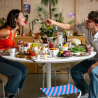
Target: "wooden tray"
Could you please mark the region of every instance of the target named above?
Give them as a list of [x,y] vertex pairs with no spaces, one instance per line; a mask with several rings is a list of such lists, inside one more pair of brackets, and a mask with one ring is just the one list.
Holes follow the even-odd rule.
[[20,58],[25,58],[29,55],[23,55],[15,54],[15,57]]

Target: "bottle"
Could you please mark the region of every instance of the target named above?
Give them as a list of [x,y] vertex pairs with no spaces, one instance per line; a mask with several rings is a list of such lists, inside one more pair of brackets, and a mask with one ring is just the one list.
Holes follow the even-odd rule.
[[63,40],[63,32],[58,32],[57,35],[57,44],[59,48],[62,48]]

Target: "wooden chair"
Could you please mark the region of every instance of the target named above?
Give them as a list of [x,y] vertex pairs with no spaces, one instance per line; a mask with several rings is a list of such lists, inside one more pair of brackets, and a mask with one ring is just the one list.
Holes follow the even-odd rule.
[[3,97],[4,98],[5,98],[5,92],[4,88],[8,81],[8,77],[3,74],[0,73],[0,87],[2,87]]

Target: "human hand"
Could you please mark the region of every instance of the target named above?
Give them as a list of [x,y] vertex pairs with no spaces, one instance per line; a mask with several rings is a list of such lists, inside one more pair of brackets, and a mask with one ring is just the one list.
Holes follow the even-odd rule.
[[91,54],[92,51],[93,53],[94,48],[90,45],[86,44],[86,48],[87,52]]
[[46,25],[51,26],[49,25],[53,25],[53,20],[47,19],[44,21]]
[[90,66],[90,68],[88,70],[88,74],[90,74],[92,69],[98,66],[98,62]]

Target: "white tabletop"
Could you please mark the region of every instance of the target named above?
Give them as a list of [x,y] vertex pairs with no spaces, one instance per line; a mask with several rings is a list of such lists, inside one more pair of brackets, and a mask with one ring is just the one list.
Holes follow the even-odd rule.
[[30,61],[32,60],[26,60],[26,58],[19,58],[8,56],[1,56],[7,59],[21,62],[32,63],[60,63],[73,62],[82,60],[89,59],[95,56],[96,54],[96,52],[92,52],[91,55],[87,56],[79,56],[81,57],[74,56],[70,57],[66,58],[68,57],[57,58],[59,57],[55,58],[48,58],[46,59],[42,58],[38,60]]
[[26,60],[26,58],[19,58],[8,56],[1,56],[7,59],[21,62],[32,63],[46,63],[47,68],[46,66],[47,76],[47,87],[51,87],[51,63],[63,63],[72,62],[79,61],[92,58],[93,57],[96,55],[96,52],[92,52],[91,55],[87,56],[83,56],[79,57],[73,56],[69,58],[60,59],[58,58],[48,58],[46,59],[42,58],[38,60],[31,60],[33,61],[29,60]]

